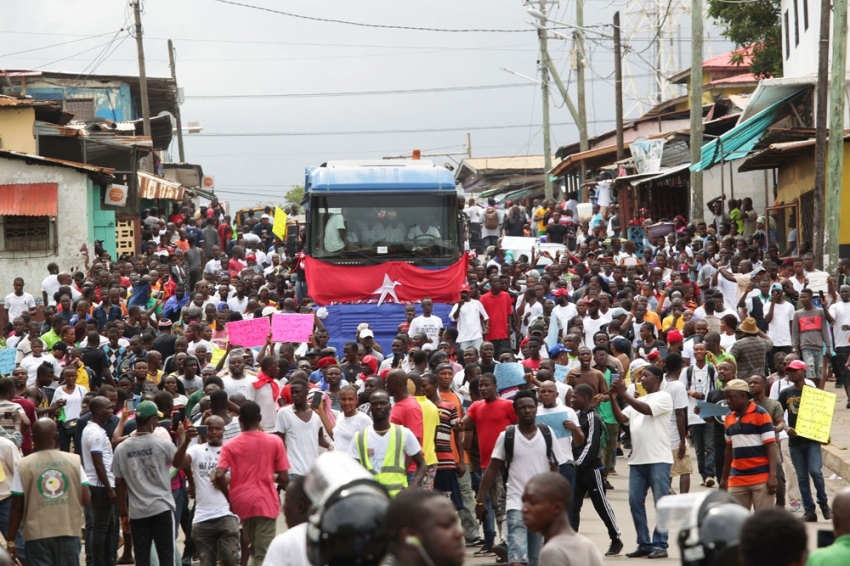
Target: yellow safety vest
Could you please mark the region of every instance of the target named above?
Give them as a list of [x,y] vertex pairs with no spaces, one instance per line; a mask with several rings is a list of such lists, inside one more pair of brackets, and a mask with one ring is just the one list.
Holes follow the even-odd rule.
[[357,433],[355,439],[361,464],[367,470],[374,474],[376,480],[386,488],[391,497],[395,497],[399,492],[408,487],[407,474],[404,466],[403,433],[402,427],[391,423],[389,433],[390,439],[380,472],[376,473],[368,455],[367,438],[368,428]]

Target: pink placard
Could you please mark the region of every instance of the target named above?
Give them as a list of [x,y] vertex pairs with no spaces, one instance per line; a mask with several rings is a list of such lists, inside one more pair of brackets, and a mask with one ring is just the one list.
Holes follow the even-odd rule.
[[265,343],[270,330],[270,325],[267,317],[260,317],[262,318],[238,321],[234,321],[227,323],[228,338],[230,344],[246,347],[262,346]]
[[272,315],[272,337],[274,342],[307,342],[310,336],[313,332],[314,322],[314,316],[311,314],[289,314],[281,313]]

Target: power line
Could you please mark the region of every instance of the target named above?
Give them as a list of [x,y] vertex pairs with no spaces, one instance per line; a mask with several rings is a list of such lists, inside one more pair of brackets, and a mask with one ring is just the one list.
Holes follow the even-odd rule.
[[475,85],[452,87],[439,87],[416,89],[405,89],[374,91],[356,91],[340,92],[306,93],[269,94],[219,95],[201,95],[187,96],[186,99],[207,100],[234,99],[264,99],[271,98],[282,99],[338,97],[363,96],[394,95],[470,91],[504,89],[535,86],[531,83],[509,83],[507,84]]
[[[230,137],[299,137],[322,136],[362,135],[385,134],[435,133],[447,132],[515,129],[520,128],[539,127],[543,124],[515,124],[513,125],[479,126],[414,129],[341,131],[317,132],[313,131],[303,132],[281,132],[229,133],[203,133],[192,136],[193,138]],[[550,123],[551,126],[576,126],[573,122]],[[610,123],[611,120],[588,121],[588,123]]]
[[[22,54],[70,44],[81,42],[114,34],[115,32],[110,31],[106,33],[96,35],[81,37],[83,38],[57,43],[48,45],[29,49],[0,55],[0,58],[9,57]],[[124,30],[118,30],[119,33]]]
[[360,27],[403,30],[410,31],[419,31],[453,33],[527,33],[531,32],[536,33],[536,30],[530,29],[484,29],[482,28],[460,29],[436,28],[380,24],[376,24],[310,16],[277,10],[269,8],[237,2],[230,0],[211,0],[214,2],[246,8],[275,14],[298,19],[327,23],[333,23]]

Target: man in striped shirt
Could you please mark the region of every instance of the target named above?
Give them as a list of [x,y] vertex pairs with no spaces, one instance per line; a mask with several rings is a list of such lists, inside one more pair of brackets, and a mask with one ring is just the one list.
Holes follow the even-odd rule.
[[777,487],[776,467],[777,463],[777,454],[775,448],[775,433],[771,415],[764,409],[754,403],[746,381],[738,379],[728,381],[724,388],[725,399],[730,411],[725,420],[726,458],[720,488],[729,492],[745,507],[757,510],[774,506]]

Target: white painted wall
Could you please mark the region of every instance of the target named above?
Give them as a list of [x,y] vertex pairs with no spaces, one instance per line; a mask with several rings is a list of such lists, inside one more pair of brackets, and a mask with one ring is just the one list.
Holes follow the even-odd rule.
[[[773,204],[772,174],[767,170],[767,202],[765,192],[765,171],[738,172],[738,167],[743,163],[744,159],[740,159],[724,164],[724,172],[725,192],[727,200],[734,197],[737,201],[749,196],[753,201],[753,207],[759,214],[763,214],[766,204]],[[703,188],[704,202],[706,203],[721,195],[721,168],[719,164],[703,172]],[[712,218],[711,212],[706,207],[703,219],[707,220]],[[730,164],[734,186],[734,192],[730,181]],[[728,214],[728,206],[724,205],[724,212]]]
[[[820,7],[820,0],[781,0],[780,7],[780,18],[782,31],[783,77],[791,77],[817,76],[818,63]],[[808,27],[806,27],[804,15],[807,10],[808,16]],[[797,15],[795,19],[795,5]],[[799,42],[796,35],[799,34]]]
[[[25,183],[58,183],[58,207],[59,213],[55,225],[57,232],[58,253],[46,252],[8,252],[0,251],[0,297],[4,297],[12,291],[12,282],[15,277],[23,277],[25,281],[25,290],[38,299],[41,299],[41,282],[48,274],[46,267],[51,261],[55,261],[62,271],[68,271],[75,266],[84,266],[84,261],[79,251],[82,244],[87,242],[89,220],[88,215],[87,175],[65,167],[34,165],[16,159],[0,159],[0,184]],[[93,250],[91,242],[89,248]]]

